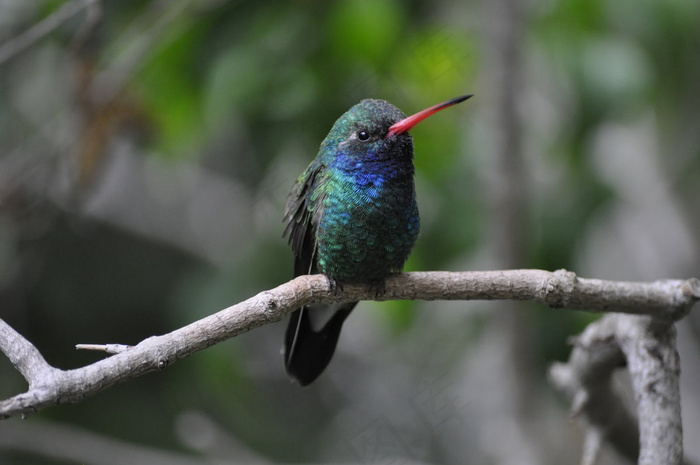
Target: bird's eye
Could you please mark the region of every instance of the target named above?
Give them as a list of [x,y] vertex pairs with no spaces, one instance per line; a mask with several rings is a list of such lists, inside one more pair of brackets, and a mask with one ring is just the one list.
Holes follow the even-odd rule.
[[371,136],[370,133],[366,130],[361,130],[357,132],[357,138],[361,141],[365,141],[369,140]]

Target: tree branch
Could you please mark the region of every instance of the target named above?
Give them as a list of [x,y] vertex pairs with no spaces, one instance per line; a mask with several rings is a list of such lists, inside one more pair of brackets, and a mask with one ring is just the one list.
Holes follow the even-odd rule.
[[581,465],[594,465],[597,461],[604,439],[608,440],[619,453],[633,462],[637,461],[639,450],[639,430],[636,419],[623,406],[612,386],[612,375],[615,370],[624,366],[625,356],[617,341],[618,320],[622,315],[610,314],[589,325],[583,333],[574,340],[574,348],[567,363],[555,363],[550,367],[549,376],[551,383],[569,398],[572,404],[572,418],[583,417],[587,424],[586,437]]
[[207,463],[216,463],[220,465],[232,465],[235,461],[211,460],[201,456],[139,445],[101,435],[72,426],[49,422],[0,424],[0,450],[11,450],[27,453],[43,459],[47,459],[54,463],[65,463],[103,465],[201,465]]
[[[74,403],[118,383],[165,367],[191,354],[259,326],[281,320],[294,309],[315,302],[341,302],[375,299],[374,292],[361,285],[347,285],[336,295],[329,293],[327,279],[321,275],[300,277],[165,335],[151,337],[127,350],[82,368],[65,371],[50,367],[32,345],[3,322],[0,326],[0,348],[29,382],[29,391],[0,402],[0,418],[33,413],[46,407],[63,403]],[[479,272],[421,272],[401,274],[386,279],[386,293],[375,300],[456,300],[497,299],[530,300],[557,308],[575,308],[601,312],[614,310],[634,314],[646,314],[660,320],[671,322],[683,317],[700,297],[700,282],[696,279],[647,282],[616,282],[577,278],[574,273],[562,270],[553,273],[539,270],[510,270]]]
[[[557,363],[552,366],[549,373],[551,381],[572,400],[572,416],[583,416],[588,426],[582,465],[594,465],[603,442],[594,438],[606,439],[625,457],[642,465],[677,465],[682,463],[683,455],[679,382],[680,362],[675,346],[675,328],[672,323],[659,321],[646,316],[610,314],[588,326],[582,335],[577,338],[569,361],[565,364]],[[622,405],[621,401],[612,389],[611,378],[614,370],[626,364],[629,370],[637,404],[638,422]]]
[[648,318],[620,318],[618,324],[618,340],[627,360],[627,364],[635,394],[639,419],[640,442],[639,465],[670,465],[681,464],[683,457],[680,391],[679,385],[680,361],[676,348],[676,332],[674,324],[663,324]]
[[48,364],[36,347],[18,333],[0,318],[0,349],[8,358],[13,365],[22,375],[31,387],[52,375],[55,369]]

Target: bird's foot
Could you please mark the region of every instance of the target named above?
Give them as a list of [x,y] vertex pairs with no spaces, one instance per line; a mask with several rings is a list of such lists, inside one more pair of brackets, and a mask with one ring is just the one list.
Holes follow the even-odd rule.
[[338,291],[344,291],[342,283],[335,279],[329,276],[326,276],[328,282],[329,290],[329,294],[332,293],[335,297],[338,293]]
[[370,282],[369,285],[368,292],[375,291],[374,296],[376,298],[383,296],[386,292],[386,284],[385,279],[378,279]]

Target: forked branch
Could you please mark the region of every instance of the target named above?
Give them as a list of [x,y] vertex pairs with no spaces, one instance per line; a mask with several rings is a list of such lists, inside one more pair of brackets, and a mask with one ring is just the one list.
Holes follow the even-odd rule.
[[[661,404],[669,400],[667,393],[677,393],[678,383],[673,322],[683,318],[700,296],[700,283],[697,279],[644,282],[620,282],[578,278],[574,273],[563,270],[552,272],[537,270],[509,270],[478,272],[419,272],[400,274],[386,279],[386,294],[377,297],[364,285],[347,285],[337,294],[329,293],[327,280],[323,275],[302,276],[165,335],[151,337],[128,349],[102,349],[114,355],[82,368],[64,371],[48,365],[36,348],[0,319],[0,348],[29,383],[29,391],[0,402],[0,418],[34,413],[46,407],[63,403],[74,403],[116,384],[152,371],[160,370],[193,353],[262,325],[278,321],[296,308],[315,302],[343,302],[361,300],[525,300],[537,302],[553,308],[579,309],[597,312],[615,312],[639,316],[611,315],[593,324],[591,331],[606,324],[616,343],[597,353],[607,369],[627,360],[637,392],[642,440],[656,445],[677,443],[674,452],[680,450],[680,410],[673,405],[675,397],[670,399],[670,409],[660,409]],[[590,403],[595,391],[580,389],[579,382],[569,389],[573,396]],[[571,365],[576,365],[575,358],[586,356],[574,349]],[[658,459],[652,455],[645,463],[668,463],[648,461]],[[649,452],[642,446],[642,458]],[[565,390],[567,383],[559,382]]]

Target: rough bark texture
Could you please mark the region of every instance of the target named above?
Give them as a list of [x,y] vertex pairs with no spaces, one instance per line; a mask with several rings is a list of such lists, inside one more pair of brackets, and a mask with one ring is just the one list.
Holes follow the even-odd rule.
[[[575,341],[575,347],[567,364],[554,364],[550,370],[550,380],[572,400],[572,415],[583,417],[587,424],[587,436],[582,465],[592,465],[596,462],[602,443],[594,438],[606,439],[625,457],[642,465],[682,464],[683,454],[679,383],[680,363],[675,346],[675,328],[672,322],[662,322],[646,316],[610,314],[590,325]],[[626,410],[611,385],[612,371],[627,365],[635,394],[638,420]]]
[[681,464],[683,456],[680,393],[679,386],[680,362],[676,347],[676,333],[674,324],[662,324],[645,317],[627,318],[620,317],[618,324],[618,340],[627,360],[627,364],[635,392],[640,433],[640,446],[639,465]]

